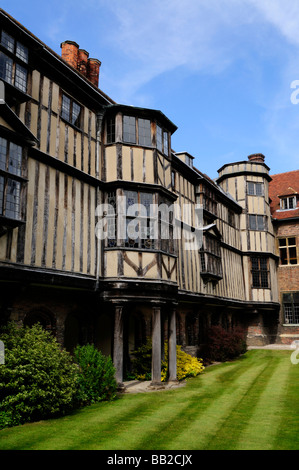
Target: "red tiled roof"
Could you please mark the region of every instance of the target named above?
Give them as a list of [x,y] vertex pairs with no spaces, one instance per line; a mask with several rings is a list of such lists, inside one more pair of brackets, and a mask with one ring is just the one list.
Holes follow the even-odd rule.
[[[269,191],[271,214],[274,219],[282,220],[297,217],[299,218],[299,170],[295,170],[293,171],[279,174],[271,175],[272,180],[269,184]],[[280,196],[292,196],[294,195],[298,195],[297,200],[297,205],[296,209],[286,210],[280,210]]]

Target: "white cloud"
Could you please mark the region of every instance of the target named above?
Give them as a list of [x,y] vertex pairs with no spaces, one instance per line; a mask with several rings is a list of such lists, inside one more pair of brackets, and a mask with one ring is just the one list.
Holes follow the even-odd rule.
[[181,66],[190,70],[207,70],[211,73],[218,73],[225,69],[234,59],[236,55],[242,56],[241,46],[245,28],[259,20],[254,7],[238,0],[209,0],[209,2],[201,0],[187,0],[183,1],[175,0],[153,0],[149,2],[110,0],[109,5],[112,15],[116,16],[118,26],[111,35],[111,39],[115,42],[116,47],[132,62],[130,70],[122,78],[122,92],[135,90],[159,75]]
[[299,4],[293,0],[249,0],[250,3],[263,15],[265,20],[275,26],[280,33],[291,43],[299,47]]

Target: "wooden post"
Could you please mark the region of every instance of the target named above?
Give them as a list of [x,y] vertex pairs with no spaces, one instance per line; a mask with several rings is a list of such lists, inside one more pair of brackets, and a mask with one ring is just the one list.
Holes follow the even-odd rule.
[[151,385],[156,386],[161,384],[161,307],[153,307],[152,314],[152,381]]
[[168,381],[171,382],[176,382],[177,380],[177,371],[176,348],[176,310],[177,309],[173,308],[170,314],[169,329],[168,352],[168,366],[169,376]]
[[119,387],[123,386],[123,306],[119,305],[115,305],[115,312],[114,316],[115,320],[114,325],[114,341],[113,356],[113,360],[114,366],[116,370],[115,377]]

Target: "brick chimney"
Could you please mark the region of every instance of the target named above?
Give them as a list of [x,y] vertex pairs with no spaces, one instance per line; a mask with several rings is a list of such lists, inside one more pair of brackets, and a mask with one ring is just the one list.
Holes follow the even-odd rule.
[[264,163],[265,159],[265,156],[263,154],[259,153],[257,154],[253,154],[248,156],[248,160],[252,162],[257,162]]
[[78,59],[78,52],[79,46],[76,42],[67,40],[67,41],[62,42],[60,46],[62,50],[62,54],[61,55],[64,60],[71,66],[76,69],[77,69]]
[[88,60],[89,54],[86,50],[82,49],[79,49],[78,52],[78,57],[77,70],[82,73],[85,77],[87,76]]
[[90,58],[88,59],[87,76],[87,77],[93,84],[94,85],[98,87],[99,81],[99,72],[101,64],[101,63],[98,59]]

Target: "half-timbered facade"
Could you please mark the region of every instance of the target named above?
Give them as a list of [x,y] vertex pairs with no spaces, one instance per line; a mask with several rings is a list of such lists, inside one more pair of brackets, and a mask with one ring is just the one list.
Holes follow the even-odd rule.
[[154,383],[160,382],[161,347],[164,338],[169,340],[169,380],[176,379],[175,346],[180,344],[192,354],[199,354],[208,326],[219,323],[228,328],[240,324],[247,329],[248,344],[263,344],[274,340],[278,321],[279,301],[276,270],[277,256],[269,203],[269,170],[262,155],[250,156],[247,161],[224,165],[216,182],[195,168],[190,153],[172,151],[171,136],[178,128],[161,111],[117,104],[98,88],[100,61],[92,58],[72,40],[61,43],[62,57],[56,54],[6,13],[1,10],[0,77],[5,89],[4,103],[0,105],[0,314],[1,323],[11,319],[20,324],[30,325],[37,321],[53,332],[62,345],[71,351],[76,344],[92,342],[106,354],[112,354],[118,381],[122,383],[124,371],[130,368],[130,352],[151,336],[153,347],[152,373]]

